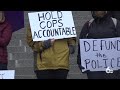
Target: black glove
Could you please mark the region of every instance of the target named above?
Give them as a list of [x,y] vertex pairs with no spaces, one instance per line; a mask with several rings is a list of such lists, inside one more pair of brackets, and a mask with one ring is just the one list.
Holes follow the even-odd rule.
[[75,50],[75,46],[73,45],[69,45],[69,48],[70,54],[74,54]]
[[43,45],[44,45],[44,49],[47,49],[51,47],[51,40],[50,39],[45,41],[44,40]]
[[82,67],[84,66],[79,65],[79,67],[81,70],[86,68]]
[[79,60],[80,58],[78,56],[77,61],[77,63],[79,68],[82,73],[87,73],[91,71],[89,70],[85,70],[87,71],[82,72],[83,69],[85,69],[81,64],[81,60]]
[[80,64],[78,64],[80,71],[82,72],[83,69],[86,69]]
[[90,71],[91,70],[87,70],[83,72],[81,71],[84,69],[85,69],[82,65],[78,65],[80,69],[81,72],[84,73],[89,73]]

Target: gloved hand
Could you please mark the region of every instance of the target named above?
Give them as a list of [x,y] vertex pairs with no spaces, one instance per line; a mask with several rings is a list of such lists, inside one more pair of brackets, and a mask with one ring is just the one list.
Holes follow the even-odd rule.
[[80,71],[83,73],[87,73],[91,71],[89,70],[85,70],[87,71],[82,72],[83,69],[86,69],[81,65],[79,65]]
[[45,41],[44,40],[43,45],[44,45],[44,49],[47,49],[51,47],[51,40],[50,39]]
[[81,65],[79,65],[79,68],[84,69],[86,69]]
[[74,54],[75,50],[75,46],[73,45],[69,45],[69,48],[70,54]]
[[56,39],[51,39],[47,40],[43,42],[44,48],[45,49],[46,49],[50,48],[53,44],[55,40]]
[[91,71],[89,70],[83,72],[81,71],[85,69],[86,68],[82,66],[80,61],[82,61],[78,59],[80,59],[78,56],[77,61],[77,63],[79,68],[82,73],[87,73]]

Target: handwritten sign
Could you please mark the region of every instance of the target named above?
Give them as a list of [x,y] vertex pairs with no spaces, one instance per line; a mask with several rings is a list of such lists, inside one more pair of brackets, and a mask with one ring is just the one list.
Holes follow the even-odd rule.
[[14,79],[15,75],[15,70],[0,70],[0,79]]
[[109,38],[105,39],[80,39],[80,43],[81,61],[82,66],[86,69],[82,70],[83,72],[87,70],[94,71],[105,71],[109,66],[109,69],[113,70],[117,70],[120,69],[120,38]]
[[67,38],[76,37],[76,32],[74,23],[72,13],[71,11],[45,11],[43,12],[38,12],[28,13],[30,25],[32,34],[33,41],[42,41],[50,39],[60,39]]

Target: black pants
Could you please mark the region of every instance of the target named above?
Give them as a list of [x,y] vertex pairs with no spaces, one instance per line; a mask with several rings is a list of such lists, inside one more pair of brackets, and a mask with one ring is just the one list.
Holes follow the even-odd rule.
[[0,63],[0,70],[7,70],[7,64],[4,64]]
[[88,79],[120,79],[120,70],[116,71],[114,71],[114,72],[109,74],[105,72],[88,72],[87,75]]
[[67,79],[68,71],[69,70],[63,69],[58,69],[56,70],[39,70],[35,71],[37,78],[38,79]]

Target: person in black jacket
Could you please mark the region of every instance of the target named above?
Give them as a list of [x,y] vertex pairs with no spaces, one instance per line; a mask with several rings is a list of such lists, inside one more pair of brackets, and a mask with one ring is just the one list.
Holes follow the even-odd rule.
[[[90,21],[87,21],[84,25],[82,29],[80,34],[79,39],[96,39],[109,38],[120,37],[120,22],[118,19],[117,22],[116,27],[108,11],[91,11],[93,19],[94,19],[91,24],[90,23],[89,25]],[[104,71],[97,71],[95,72],[88,71],[84,72],[87,73],[88,79],[120,79],[120,70],[116,70],[118,71],[114,71],[112,74],[108,74]],[[78,51],[77,62],[79,66],[80,70],[83,69],[85,68],[81,66],[80,50],[80,47],[78,43]]]

